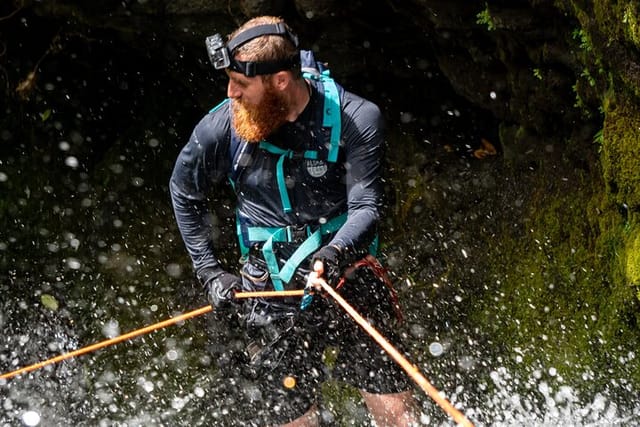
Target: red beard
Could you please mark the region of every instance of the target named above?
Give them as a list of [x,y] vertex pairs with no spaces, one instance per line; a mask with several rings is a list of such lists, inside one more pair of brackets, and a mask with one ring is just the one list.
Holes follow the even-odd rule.
[[259,142],[265,139],[272,133],[286,122],[287,105],[283,98],[269,85],[265,89],[264,97],[258,105],[249,105],[243,104],[241,100],[233,100],[231,104],[232,108],[232,125],[237,135],[241,138],[249,142]]

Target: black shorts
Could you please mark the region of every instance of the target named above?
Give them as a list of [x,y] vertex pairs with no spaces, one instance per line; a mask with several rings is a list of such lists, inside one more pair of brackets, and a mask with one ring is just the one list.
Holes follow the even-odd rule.
[[[233,415],[242,418],[237,425],[262,425],[286,423],[302,415],[315,403],[320,401],[322,383],[329,378],[345,382],[359,389],[372,393],[387,394],[409,390],[411,385],[408,376],[386,352],[340,307],[327,296],[315,295],[312,304],[304,311],[299,310],[300,298],[245,301],[241,338],[235,341],[233,355],[226,351],[226,360],[221,364],[221,373],[236,382],[241,401],[251,402],[251,413]],[[398,336],[394,331],[397,319],[389,289],[369,268],[360,268],[351,274],[338,292],[389,341],[402,352]],[[253,263],[243,265],[244,288],[270,289],[262,267]],[[337,355],[333,363],[327,364],[324,357],[328,349],[336,351]]]

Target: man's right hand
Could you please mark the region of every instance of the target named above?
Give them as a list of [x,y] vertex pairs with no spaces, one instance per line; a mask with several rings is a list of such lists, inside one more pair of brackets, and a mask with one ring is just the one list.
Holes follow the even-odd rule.
[[241,290],[241,281],[240,277],[227,272],[219,268],[207,268],[197,274],[205,288],[210,304],[217,308],[221,308],[228,307],[231,303],[235,302],[234,292]]

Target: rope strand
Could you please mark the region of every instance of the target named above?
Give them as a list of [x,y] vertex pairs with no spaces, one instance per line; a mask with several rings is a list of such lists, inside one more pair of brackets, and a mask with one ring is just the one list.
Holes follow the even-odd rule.
[[378,344],[398,363],[426,394],[432,398],[438,405],[460,425],[466,427],[473,427],[472,423],[444,397],[439,392],[420,372],[418,368],[412,364],[391,344],[330,286],[324,280],[319,278],[318,280],[323,290],[329,294]]
[[[177,323],[212,311],[212,307],[209,305],[196,310],[135,330],[128,333],[81,348],[22,368],[0,375],[0,379],[9,379],[19,375],[33,371],[55,363],[86,354],[154,331]],[[290,291],[273,291],[251,292],[239,292],[234,295],[236,299],[261,297],[262,298],[280,297],[303,296],[303,290],[292,290]]]

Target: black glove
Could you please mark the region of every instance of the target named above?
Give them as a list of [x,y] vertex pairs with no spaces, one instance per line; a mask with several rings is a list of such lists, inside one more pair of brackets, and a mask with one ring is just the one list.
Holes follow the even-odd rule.
[[323,275],[327,282],[332,286],[336,285],[342,274],[341,261],[341,252],[337,247],[329,245],[321,248],[312,256],[311,267],[310,267],[313,272],[314,268],[315,261],[321,261],[324,267],[324,271]]
[[237,276],[227,272],[219,268],[206,268],[198,273],[198,277],[205,288],[210,304],[217,308],[224,308],[235,302],[234,292],[241,290],[241,279]]

